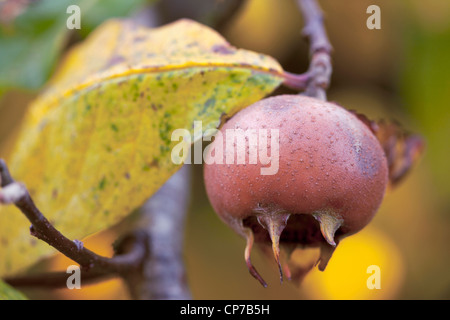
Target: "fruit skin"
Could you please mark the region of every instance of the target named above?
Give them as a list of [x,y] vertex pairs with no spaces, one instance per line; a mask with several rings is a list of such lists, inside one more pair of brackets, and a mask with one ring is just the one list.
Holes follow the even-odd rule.
[[[382,201],[388,181],[388,170],[386,156],[380,144],[370,128],[355,115],[336,104],[300,95],[282,95],[264,99],[242,110],[231,118],[221,129],[223,136],[223,164],[204,164],[204,177],[207,194],[213,207],[222,220],[247,239],[246,259],[251,273],[258,278],[249,257],[254,238],[256,242],[265,243],[272,240],[275,257],[279,265],[278,239],[280,244],[290,248],[295,244],[321,247],[321,264],[319,268],[323,270],[337,243],[344,237],[359,231],[370,222]],[[279,129],[279,171],[273,175],[261,175],[260,169],[268,165],[250,164],[247,158],[245,164],[226,164],[226,129]],[[263,230],[256,221],[269,231],[269,236]],[[214,145],[218,140],[214,140],[210,148],[220,148]],[[273,223],[271,228],[267,220]]]

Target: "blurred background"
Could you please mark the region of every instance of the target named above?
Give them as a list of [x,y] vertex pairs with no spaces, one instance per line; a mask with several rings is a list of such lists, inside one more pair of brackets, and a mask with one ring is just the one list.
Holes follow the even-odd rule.
[[[450,150],[450,2],[446,0],[379,0],[375,2],[381,9],[381,30],[370,30],[366,27],[367,9],[375,1],[357,0],[344,1],[320,0],[320,4],[325,14],[326,26],[334,51],[332,56],[334,69],[328,99],[375,119],[395,119],[411,132],[421,133],[426,142],[426,152],[405,180],[396,188],[388,192],[378,213],[370,225],[357,234],[341,241],[325,272],[314,270],[307,276],[301,286],[286,282],[280,285],[275,263],[253,250],[253,262],[270,286],[264,289],[248,273],[243,257],[245,241],[220,221],[210,206],[204,190],[201,165],[193,166],[192,192],[185,237],[185,259],[189,284],[195,299],[450,299],[450,172],[449,168]],[[90,31],[107,18],[117,16],[140,16],[151,4],[160,24],[182,17],[190,17],[218,29],[232,45],[274,56],[288,72],[303,73],[308,67],[308,45],[301,36],[302,18],[294,0],[256,0],[240,1],[218,0],[106,1],[102,0],[92,1],[89,10],[83,10],[83,1],[79,1],[82,12],[81,31],[69,32],[65,26],[67,6],[78,1],[41,0],[33,1],[3,1],[0,6],[0,157],[4,157],[11,148],[18,126],[29,103],[38,93],[58,63],[65,50],[88,35]],[[120,280],[111,280],[100,284],[85,286],[80,290],[24,290],[30,298],[51,299],[128,299],[127,291]],[[110,244],[118,237],[111,231],[94,236],[84,244],[92,250],[105,254],[111,254]],[[381,272],[381,290],[369,290],[366,285],[369,265],[379,265]],[[64,271],[71,262],[62,257],[57,257],[48,263],[51,269]],[[287,89],[280,88],[274,94],[293,93]]]

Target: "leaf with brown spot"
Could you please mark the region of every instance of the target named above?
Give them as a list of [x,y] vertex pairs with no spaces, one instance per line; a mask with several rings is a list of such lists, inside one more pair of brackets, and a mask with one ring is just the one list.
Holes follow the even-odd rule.
[[[286,74],[276,60],[262,54],[234,48],[214,30],[189,20],[182,20],[154,29],[144,28],[126,20],[110,20],[98,28],[83,42],[70,51],[42,94],[30,106],[14,151],[7,161],[14,178],[26,184],[39,208],[70,239],[79,239],[112,226],[146,201],[180,166],[171,161],[171,149],[180,142],[170,140],[174,129],[187,129],[193,137],[193,121],[202,121],[204,132],[217,126],[224,115],[229,116],[269,94],[286,80]],[[9,275],[20,271],[53,252],[52,248],[39,241],[35,247],[19,250],[29,239],[28,222],[14,206],[0,207],[0,234],[9,240],[8,245],[0,244],[0,275]]]

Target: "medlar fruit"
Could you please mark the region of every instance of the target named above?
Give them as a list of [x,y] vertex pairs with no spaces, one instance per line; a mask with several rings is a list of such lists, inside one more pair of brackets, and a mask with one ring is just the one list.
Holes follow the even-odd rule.
[[240,111],[225,123],[205,153],[204,177],[207,194],[214,209],[223,221],[246,239],[245,259],[251,274],[266,286],[265,282],[250,262],[250,253],[254,242],[263,245],[269,244],[279,268],[280,279],[283,280],[283,269],[291,277],[291,269],[282,266],[280,259],[280,246],[289,253],[299,246],[320,247],[319,269],[324,270],[335,248],[341,239],[359,231],[371,221],[383,199],[388,181],[388,168],[385,152],[370,127],[355,114],[336,104],[300,95],[282,95],[264,99]]

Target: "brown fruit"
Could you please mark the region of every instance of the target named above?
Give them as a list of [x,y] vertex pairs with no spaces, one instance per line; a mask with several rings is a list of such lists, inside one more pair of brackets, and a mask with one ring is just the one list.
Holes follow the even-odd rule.
[[[208,147],[204,168],[205,185],[211,204],[222,220],[247,240],[245,257],[250,273],[266,287],[265,282],[250,262],[250,253],[254,241],[264,246],[270,244],[279,268],[281,281],[283,276],[282,268],[289,276],[302,274],[298,270],[295,274],[280,262],[280,246],[289,253],[298,246],[320,246],[319,270],[324,270],[339,240],[360,230],[369,223],[376,212],[383,198],[388,181],[388,171],[385,153],[370,128],[354,114],[335,104],[299,95],[282,95],[261,100],[234,115],[221,129],[223,140],[216,138]],[[237,151],[227,146],[227,136],[230,141],[229,129],[241,129],[245,132],[266,130],[268,139],[258,138],[258,162],[252,161],[249,135],[245,139],[245,162],[238,163]],[[277,160],[275,156],[278,149],[278,171],[263,175],[261,169],[269,167],[269,163],[261,164],[261,146],[266,146],[272,137],[277,137],[280,144],[267,147],[267,154],[272,154],[272,168]],[[226,156],[231,152],[235,152],[232,164]],[[236,147],[237,140],[229,146]]]

